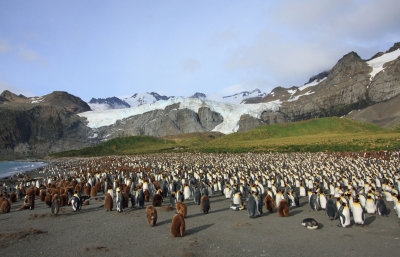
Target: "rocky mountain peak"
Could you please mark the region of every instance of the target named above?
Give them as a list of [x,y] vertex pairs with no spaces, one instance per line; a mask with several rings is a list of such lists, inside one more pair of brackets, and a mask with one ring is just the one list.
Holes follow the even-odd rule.
[[202,99],[206,98],[206,94],[198,92],[197,92],[191,96],[189,97],[191,98],[195,98]]
[[385,52],[387,53],[395,51],[395,50],[400,49],[400,42],[397,42],[395,43],[394,44],[388,51]]
[[0,102],[3,101],[13,101],[27,99],[24,95],[20,94],[21,95],[17,95],[13,93],[8,90],[4,90],[0,96]]
[[79,113],[87,111],[90,111],[91,109],[87,103],[85,102],[80,98],[72,95],[64,91],[55,91],[50,94],[43,96],[43,99],[44,97],[46,103],[54,106],[58,106],[63,107],[68,110],[74,113]]

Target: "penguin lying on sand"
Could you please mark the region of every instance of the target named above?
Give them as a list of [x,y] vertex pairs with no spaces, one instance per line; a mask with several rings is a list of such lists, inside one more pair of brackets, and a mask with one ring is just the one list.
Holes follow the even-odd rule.
[[318,229],[319,225],[317,221],[315,219],[311,218],[307,218],[303,220],[301,224],[305,227],[312,230]]

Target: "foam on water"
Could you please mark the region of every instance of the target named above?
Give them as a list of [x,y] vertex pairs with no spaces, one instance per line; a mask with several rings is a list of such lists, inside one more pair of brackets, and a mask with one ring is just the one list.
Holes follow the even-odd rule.
[[14,174],[20,173],[24,173],[47,165],[49,164],[42,162],[34,162],[14,161],[3,161],[5,162],[0,162],[0,178],[2,178],[10,176]]

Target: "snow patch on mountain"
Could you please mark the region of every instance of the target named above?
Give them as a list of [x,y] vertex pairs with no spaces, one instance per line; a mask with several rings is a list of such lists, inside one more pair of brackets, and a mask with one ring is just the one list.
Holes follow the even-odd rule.
[[154,103],[145,104],[134,107],[122,109],[97,110],[80,113],[79,116],[84,117],[88,120],[88,126],[92,128],[97,128],[114,124],[117,121],[132,116],[155,110],[161,110],[168,106],[176,103],[180,103],[179,109],[189,109],[197,113],[200,107],[207,107],[216,112],[220,113],[223,117],[224,121],[216,127],[213,131],[217,131],[226,134],[232,133],[238,131],[240,117],[244,114],[248,114],[259,119],[261,117],[261,113],[266,110],[278,111],[282,103],[279,99],[268,103],[252,104],[237,104],[227,103],[195,98],[185,98],[179,97],[177,98],[171,98],[167,100],[161,100]]
[[221,100],[223,102],[235,104],[240,104],[246,99],[256,97],[264,97],[268,94],[262,92],[258,89],[255,89],[251,91],[245,91],[235,94],[227,96],[223,96]]
[[328,77],[325,77],[321,79],[316,79],[309,83],[304,84],[304,85],[298,88],[301,92],[302,91],[310,87],[316,86],[317,85],[326,79]]
[[383,54],[383,55],[373,59],[367,62],[368,65],[373,68],[372,72],[370,74],[370,79],[372,80],[375,76],[375,75],[384,70],[383,66],[384,66],[385,63],[392,61],[396,59],[400,56],[400,49],[397,49],[397,50],[387,53]]

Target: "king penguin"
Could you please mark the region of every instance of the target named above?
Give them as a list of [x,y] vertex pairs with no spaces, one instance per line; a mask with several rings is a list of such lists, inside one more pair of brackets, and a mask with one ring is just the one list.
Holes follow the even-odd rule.
[[124,198],[119,187],[117,187],[116,192],[116,200],[117,212],[121,212],[123,211],[124,203]]
[[337,226],[345,227],[350,226],[351,222],[350,217],[350,210],[346,203],[342,202],[341,206],[338,212],[340,221],[340,224]]
[[257,209],[257,205],[256,200],[253,195],[249,192],[249,196],[247,201],[247,205],[248,213],[249,217],[253,218],[256,217],[258,211]]
[[355,198],[353,204],[353,216],[355,224],[362,225],[364,224],[365,218],[365,213],[360,203],[358,198]]
[[378,215],[383,216],[388,216],[388,210],[383,199],[381,198],[383,197],[378,196],[377,200],[376,201],[376,206]]
[[371,196],[368,196],[365,204],[365,210],[366,210],[368,214],[375,214],[376,212],[376,205],[374,201]]

